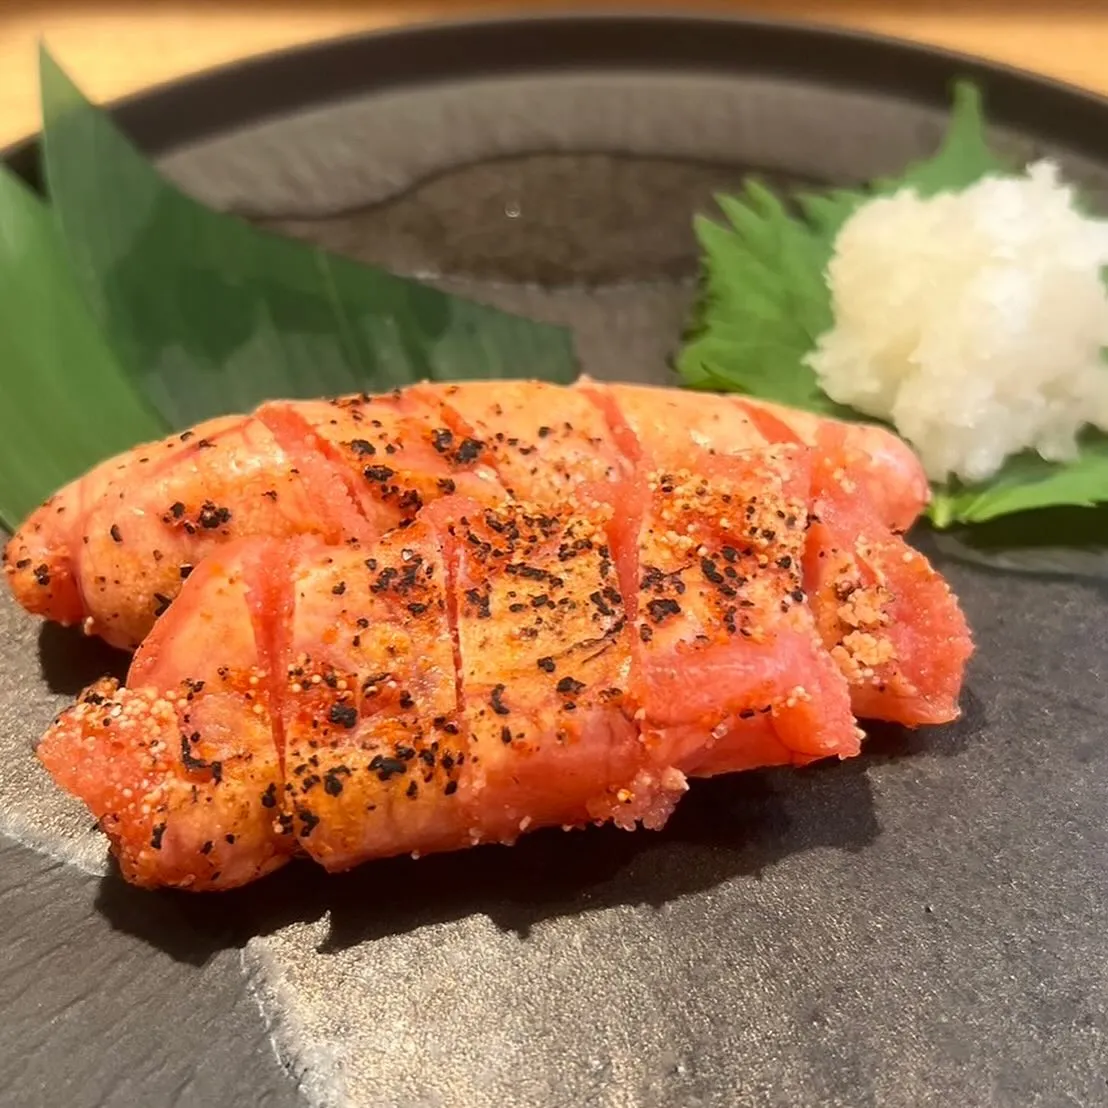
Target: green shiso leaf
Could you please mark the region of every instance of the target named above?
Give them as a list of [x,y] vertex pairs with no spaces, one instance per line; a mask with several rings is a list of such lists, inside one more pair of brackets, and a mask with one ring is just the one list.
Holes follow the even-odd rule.
[[[971,82],[956,83],[950,123],[936,155],[909,167],[900,177],[880,179],[861,189],[842,189],[777,198],[756,182],[749,182],[741,195],[716,198],[727,225],[698,216],[694,227],[702,250],[700,293],[676,368],[688,387],[738,392],[826,415],[858,420],[868,418],[835,403],[821,391],[814,371],[804,363],[823,333],[834,325],[831,298],[825,275],[839,229],[866,200],[911,186],[924,196],[967,187],[987,176],[1009,173],[1012,169],[996,156],[986,140],[980,92]],[[1050,463],[1031,451],[1011,458],[991,480],[972,487],[953,482],[934,486],[929,515],[936,527],[985,522],[1001,516],[1054,506],[1089,506],[1108,501],[1108,436],[1088,433],[1081,438],[1079,456],[1069,463]]]
[[267,398],[320,396],[353,391],[383,391],[424,379],[532,377],[565,382],[577,375],[571,337],[565,330],[507,314],[266,231],[196,202],[166,181],[101,110],[91,105],[44,50],[41,55],[45,164],[50,197],[80,287],[123,364],[158,411],[176,428],[220,413],[247,410]]
[[1050,463],[1034,452],[1026,452],[1009,458],[999,472],[987,482],[972,486],[950,485],[934,489],[930,515],[936,526],[946,527],[956,523],[981,523],[1006,515],[1050,507],[1091,507],[1108,501],[1108,434],[1090,432],[1081,437],[1077,459],[1066,463]]
[[76,285],[49,209],[9,171],[0,167],[0,457],[0,524],[12,530],[47,496],[106,457],[169,432],[167,423],[138,395],[105,342]]
[[819,389],[815,373],[800,360],[832,322],[830,300],[821,274],[831,254],[827,241],[801,220],[793,218],[770,192],[756,182],[750,182],[741,197],[718,197],[718,202],[731,223],[729,228],[698,216],[694,229],[704,254],[699,317],[677,363],[680,374],[691,387],[734,390],[831,415],[845,413]]
[[987,142],[980,90],[972,82],[960,81],[954,85],[952,111],[946,133],[938,151],[933,157],[911,165],[902,176],[878,181],[875,187],[881,193],[894,192],[906,187],[915,188],[922,197],[967,188],[987,176],[1010,173],[1011,168],[996,156]]

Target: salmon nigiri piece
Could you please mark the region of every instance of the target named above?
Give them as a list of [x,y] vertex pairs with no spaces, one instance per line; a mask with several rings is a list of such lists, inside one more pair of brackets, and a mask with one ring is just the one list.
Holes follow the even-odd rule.
[[109,835],[126,877],[139,885],[218,890],[251,881],[299,853],[337,871],[377,857],[458,849],[486,841],[509,842],[534,827],[604,822],[661,827],[691,777],[858,752],[845,676],[819,641],[796,566],[803,550],[812,453],[794,444],[702,460],[703,475],[645,468],[629,481],[582,486],[576,506],[556,512],[510,500],[494,507],[454,495],[428,506],[410,523],[375,541],[253,538],[230,543],[203,562],[136,655],[126,688],[101,682],[54,723],[38,753],[60,784],[84,799]]
[[712,453],[730,453],[775,442],[799,442],[824,452],[833,438],[836,468],[845,468],[889,526],[906,526],[921,508],[919,463],[890,434],[878,428],[837,423],[700,393],[583,381],[570,389],[531,382],[477,382],[455,385],[423,385],[378,397],[359,396],[330,401],[271,402],[251,416],[219,420],[112,460],[62,491],[31,516],[5,549],[4,568],[15,597],[31,612],[66,623],[84,622],[87,630],[120,647],[135,647],[179,590],[184,577],[217,546],[247,535],[349,537],[371,540],[415,517],[422,505],[455,492],[491,504],[509,497],[558,507],[583,484],[622,479],[635,462],[619,432],[632,419],[669,435],[671,462],[705,444]]

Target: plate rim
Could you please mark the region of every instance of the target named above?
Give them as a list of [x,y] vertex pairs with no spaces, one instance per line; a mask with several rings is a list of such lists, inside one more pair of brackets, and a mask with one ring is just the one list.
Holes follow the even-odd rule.
[[[288,114],[381,90],[486,77],[567,69],[713,72],[788,75],[862,92],[879,93],[938,108],[948,108],[951,82],[958,76],[969,76],[984,85],[989,122],[1035,132],[1074,152],[1108,162],[1108,95],[1007,63],[876,32],[807,21],[738,14],[689,14],[674,10],[600,10],[586,13],[553,9],[512,14],[424,21],[353,33],[259,53],[167,80],[102,104],[138,146],[154,156]],[[0,159],[36,190],[42,189],[38,150],[40,130],[0,149]]]

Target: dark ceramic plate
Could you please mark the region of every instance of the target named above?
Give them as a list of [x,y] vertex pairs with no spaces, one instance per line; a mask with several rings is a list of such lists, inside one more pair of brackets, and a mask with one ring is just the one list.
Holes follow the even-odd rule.
[[[797,772],[760,772],[696,785],[665,833],[538,834],[514,849],[372,865],[338,879],[296,866],[244,892],[209,899],[139,893],[118,881],[79,808],[57,796],[31,759],[31,743],[53,712],[87,680],[117,662],[75,636],[33,624],[0,598],[0,805],[8,838],[0,851],[0,1102],[17,1106],[350,1104],[354,1106],[1087,1105],[1108,1103],[1108,681],[1108,575],[1016,576],[940,558],[967,609],[978,639],[961,724],[921,734],[881,731],[860,760]],[[206,200],[353,253],[575,327],[585,368],[600,375],[663,380],[694,284],[691,215],[753,168],[779,180],[839,183],[895,170],[936,142],[952,76],[969,72],[984,82],[999,141],[1022,153],[1050,151],[1101,199],[1108,188],[1108,106],[1094,98],[1015,73],[885,41],[765,24],[648,18],[565,18],[433,28],[325,45],[247,64],[142,96],[120,108],[119,118],[182,184]],[[33,179],[33,151],[13,159]]]

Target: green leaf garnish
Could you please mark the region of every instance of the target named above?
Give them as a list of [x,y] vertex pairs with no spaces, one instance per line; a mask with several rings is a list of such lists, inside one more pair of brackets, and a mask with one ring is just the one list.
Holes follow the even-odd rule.
[[91,105],[44,50],[41,55],[45,162],[49,193],[78,283],[124,366],[153,405],[176,428],[214,415],[246,410],[271,397],[313,397],[356,391],[379,392],[425,379],[532,377],[565,382],[577,375],[571,339],[566,330],[517,317],[259,229],[194,201],[165,180],[101,110]]
[[138,395],[105,342],[76,285],[49,209],[6,169],[0,167],[0,396],[0,525],[13,528],[48,495],[110,455],[168,433],[166,422]]
[[732,227],[728,228],[699,216],[694,227],[704,253],[701,294],[696,322],[678,361],[678,369],[688,386],[738,391],[828,415],[849,416],[849,411],[836,404],[820,390],[815,373],[801,360],[832,322],[831,301],[823,278],[832,240],[803,221],[790,215],[765,187],[751,181],[742,196],[717,198]]
[[1092,507],[1108,500],[1108,435],[1090,430],[1080,438],[1078,458],[1068,463],[1050,463],[1034,452],[1026,452],[1009,458],[999,472],[987,482],[971,486],[953,484],[935,488],[929,514],[936,526],[947,527],[954,523],[980,523],[1006,515],[1050,507]]
[[933,157],[913,164],[899,177],[878,180],[874,187],[879,193],[892,193],[906,187],[915,188],[921,196],[932,196],[940,192],[965,189],[989,175],[1010,173],[1012,168],[996,156],[987,142],[981,95],[976,85],[968,81],[959,81],[954,84],[952,111],[945,135],[937,152]]
[[569,331],[508,314],[271,233],[206,208],[170,185],[119,131],[106,113],[90,104],[43,49],[40,56],[44,125],[42,148],[50,197],[46,204],[0,167],[0,483],[0,526],[12,529],[49,494],[108,456],[214,415],[249,409],[266,399],[383,391],[422,379],[533,377],[567,383],[578,372]]
[[[965,80],[955,85],[952,115],[945,137],[935,156],[908,167],[900,177],[880,179],[861,189],[843,189],[778,198],[756,182],[749,182],[741,195],[717,198],[727,226],[699,216],[694,227],[703,252],[700,295],[676,366],[687,386],[732,391],[843,419],[872,420],[824,395],[815,374],[803,361],[834,321],[825,273],[839,230],[854,211],[868,199],[912,186],[923,196],[966,188],[988,175],[1012,172],[986,142],[980,92]],[[1069,463],[1049,463],[1033,451],[1011,457],[993,478],[978,485],[935,484],[928,514],[937,527],[984,522],[1009,514],[1056,506],[1090,506],[1108,501],[1108,436],[1089,432],[1081,437],[1079,457]]]

